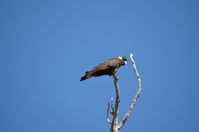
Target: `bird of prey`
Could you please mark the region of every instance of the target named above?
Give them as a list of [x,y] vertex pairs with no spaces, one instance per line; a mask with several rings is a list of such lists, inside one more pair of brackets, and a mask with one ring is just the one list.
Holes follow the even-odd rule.
[[128,62],[127,61],[126,57],[122,56],[117,56],[119,57],[112,58],[99,64],[99,65],[95,67],[90,71],[85,72],[85,75],[82,77],[81,77],[80,81],[82,81],[92,77],[96,77],[104,75],[114,76],[112,75],[116,74],[117,71],[119,67],[124,65]]

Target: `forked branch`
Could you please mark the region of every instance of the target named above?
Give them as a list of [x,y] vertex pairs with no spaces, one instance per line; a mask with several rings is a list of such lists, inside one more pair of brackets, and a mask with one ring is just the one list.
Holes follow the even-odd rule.
[[142,83],[137,69],[135,61],[133,58],[133,54],[131,52],[130,54],[130,58],[132,62],[134,70],[135,73],[138,81],[138,89],[135,96],[134,97],[134,98],[130,106],[130,107],[122,120],[119,125],[118,128],[119,129],[125,124],[127,120],[133,109],[134,108],[138,98],[139,98],[140,95],[142,90]]
[[[129,109],[128,110],[127,112],[120,123],[118,124],[119,105],[120,101],[120,91],[118,82],[118,78],[117,74],[114,74],[113,79],[114,79],[114,83],[115,87],[116,95],[115,105],[113,107],[113,100],[112,98],[110,102],[108,102],[107,117],[107,122],[112,125],[111,126],[110,132],[118,132],[119,129],[125,124],[133,109],[134,108],[138,98],[139,98],[140,95],[142,90],[141,80],[138,72],[136,66],[135,60],[133,59],[133,55],[134,54],[130,53],[130,58],[132,62],[134,71],[136,75],[138,82],[138,89],[135,96],[134,97]],[[113,116],[111,121],[109,118],[109,114],[111,114]]]

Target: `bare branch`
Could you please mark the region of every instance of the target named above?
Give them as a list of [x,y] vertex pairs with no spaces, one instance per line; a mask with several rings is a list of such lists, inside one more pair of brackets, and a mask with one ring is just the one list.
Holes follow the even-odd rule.
[[132,111],[135,106],[136,103],[138,98],[139,98],[140,95],[142,90],[142,85],[140,77],[138,72],[136,66],[135,60],[133,59],[133,55],[134,54],[130,53],[130,58],[132,62],[134,70],[135,73],[138,81],[138,89],[135,96],[134,97],[134,98],[131,104],[129,110],[128,108],[128,112],[127,112],[122,120],[119,125],[118,128],[119,129],[124,125]]
[[107,114],[106,119],[107,123],[111,124],[112,122],[109,118],[110,109],[110,105],[111,105],[109,101],[108,103]]
[[113,116],[113,118],[111,126],[111,132],[118,132],[118,119],[119,109],[120,95],[120,91],[118,82],[118,78],[117,74],[114,74],[113,78],[114,80],[114,82],[116,93],[115,108]]
[[112,97],[110,103],[111,109],[110,114],[113,115],[115,111],[114,108],[113,103],[113,99]]

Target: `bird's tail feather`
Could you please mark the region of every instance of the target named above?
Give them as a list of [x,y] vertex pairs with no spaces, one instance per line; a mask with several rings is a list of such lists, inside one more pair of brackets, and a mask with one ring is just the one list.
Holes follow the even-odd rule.
[[90,72],[86,72],[86,75],[82,77],[81,77],[80,81],[86,80],[87,79],[91,77],[91,74],[88,73]]
[[85,76],[81,77],[80,81],[86,80],[87,78],[86,74]]

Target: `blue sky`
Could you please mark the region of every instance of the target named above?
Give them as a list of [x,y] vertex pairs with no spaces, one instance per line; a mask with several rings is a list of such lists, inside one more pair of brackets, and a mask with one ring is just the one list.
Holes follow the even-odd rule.
[[[124,1],[120,0],[102,0],[98,1],[86,0],[82,1],[78,0],[36,0],[32,1],[22,0],[0,0],[0,7],[0,106],[0,132],[79,132],[77,131],[96,132],[109,131],[110,126],[105,122],[107,103],[111,97],[115,96],[113,81],[111,77],[105,76],[98,78],[92,78],[82,82],[78,81],[85,71],[89,70],[104,60],[120,55],[128,57],[131,51],[134,55],[141,78],[143,82],[143,90],[134,110],[128,121],[120,131],[125,132],[135,131],[140,132],[152,131],[153,132],[191,132],[199,132],[199,95],[198,83],[199,65],[198,61],[199,41],[199,2],[195,0],[128,0]],[[121,67],[118,74],[121,91],[120,120],[126,112],[137,89],[137,82],[130,61],[127,66]]]

